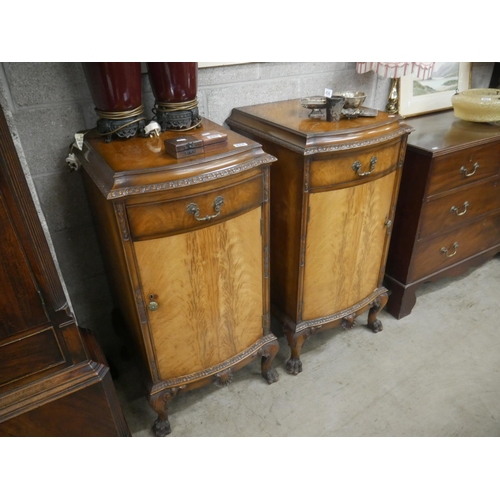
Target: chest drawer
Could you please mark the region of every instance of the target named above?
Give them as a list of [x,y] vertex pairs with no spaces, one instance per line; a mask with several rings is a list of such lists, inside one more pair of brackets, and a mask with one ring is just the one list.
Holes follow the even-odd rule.
[[454,226],[496,209],[500,208],[500,189],[498,176],[493,181],[476,183],[467,188],[446,196],[424,203],[422,214],[419,239],[427,237],[438,232],[443,232]]
[[263,176],[259,175],[248,180],[221,188],[173,200],[127,206],[127,212],[131,235],[134,240],[138,240],[165,236],[191,230],[201,229],[210,225],[229,219],[254,208],[263,202]]
[[349,183],[361,180],[369,176],[371,178],[379,176],[386,173],[397,166],[399,154],[400,141],[390,142],[376,148],[370,148],[369,152],[362,149],[338,154],[333,158],[325,160],[316,160],[311,163],[310,178],[310,188],[327,188],[336,185]]
[[416,253],[410,274],[410,281],[414,281],[457,263],[474,255],[500,244],[500,213],[490,216],[462,227],[453,232],[438,236],[430,240],[421,240],[416,247]]
[[500,144],[492,144],[494,145],[479,146],[436,158],[433,162],[427,192],[428,196],[446,191],[455,188],[467,185],[472,182],[492,176],[499,172],[500,162]]

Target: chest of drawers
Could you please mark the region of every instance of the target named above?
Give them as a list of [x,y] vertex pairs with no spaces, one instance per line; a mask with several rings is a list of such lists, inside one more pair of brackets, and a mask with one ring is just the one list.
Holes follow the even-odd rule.
[[159,416],[153,427],[156,435],[162,436],[171,432],[166,407],[175,394],[212,382],[220,387],[232,381],[233,372],[258,356],[262,356],[262,374],[269,384],[277,380],[277,372],[270,366],[278,348],[276,337],[270,332],[269,307],[269,213],[268,194],[269,165],[276,159],[263,152],[259,144],[204,119],[199,133],[214,131],[228,133],[227,143],[206,153],[176,159],[165,152],[164,140],[180,136],[174,132],[164,132],[157,138],[136,138],[108,143],[96,136],[89,135],[79,156],[98,233],[118,308],[130,335],[133,350],[138,354],[144,371],[149,403]]
[[467,122],[454,117],[452,110],[440,113],[409,119],[408,122],[415,130],[409,139],[386,272],[386,286],[391,289],[387,310],[398,319],[410,314],[416,300],[415,291],[422,283],[459,275],[472,266],[477,266],[500,251],[500,128],[486,124]]
[[407,136],[411,130],[399,117],[380,112],[376,118],[343,119],[337,122],[309,118],[307,110],[302,108],[299,99],[234,109],[227,122],[232,129],[260,142],[265,151],[279,159],[271,170],[271,305],[274,315],[281,321],[292,354],[286,365],[287,372],[295,375],[302,371],[301,350],[306,339],[316,332],[340,325],[351,329],[356,317],[369,309],[368,325],[375,333],[383,328],[377,316],[387,301],[387,292],[382,283]]

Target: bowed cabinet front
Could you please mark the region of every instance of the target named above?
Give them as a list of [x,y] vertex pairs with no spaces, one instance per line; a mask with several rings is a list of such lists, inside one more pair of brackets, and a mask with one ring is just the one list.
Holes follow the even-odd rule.
[[407,138],[411,130],[398,116],[380,112],[378,116],[328,122],[323,118],[310,118],[308,110],[302,108],[299,99],[233,109],[227,122],[232,129],[262,143],[265,151],[278,158],[271,172],[271,304],[273,312],[282,324],[292,354],[286,365],[287,372],[295,375],[302,371],[301,351],[305,340],[317,332],[340,325],[347,329],[352,328],[357,316],[369,309],[368,325],[375,333],[383,329],[378,314],[387,302],[387,290],[382,285]]
[[[220,387],[231,382],[234,371],[258,356],[262,356],[262,374],[269,384],[279,378],[271,363],[279,346],[269,327],[269,226],[268,191],[269,165],[275,158],[263,152],[259,145],[227,130],[228,143],[208,153],[177,159],[165,153],[164,140],[176,137],[175,132],[164,132],[157,138],[137,138],[108,144],[96,137],[89,137],[80,156],[89,197],[119,310],[132,340],[133,350],[140,354],[145,374],[149,402],[158,415],[154,428],[156,436],[170,433],[166,406],[176,394],[211,382]],[[205,119],[200,132],[225,130]]]

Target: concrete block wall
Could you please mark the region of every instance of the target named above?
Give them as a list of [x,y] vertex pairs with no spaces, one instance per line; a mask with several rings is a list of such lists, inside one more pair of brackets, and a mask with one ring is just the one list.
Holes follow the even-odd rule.
[[[97,120],[91,98],[80,63],[23,63],[3,62],[0,67],[0,103],[5,113],[48,238],[58,262],[63,280],[79,324],[92,330],[103,345],[105,352],[116,345],[116,338],[111,327],[110,311],[112,307],[112,300],[80,174],[68,171],[65,160],[75,132],[93,128]],[[378,78],[371,72],[358,76],[353,62],[331,62],[277,63],[256,63],[200,68],[199,73],[198,97],[201,115],[222,125],[234,107],[323,94],[325,87],[337,90],[364,90],[368,95],[365,105],[384,110],[390,81]],[[475,81],[472,86],[486,86],[493,67],[493,63],[481,63],[474,67]],[[153,97],[147,76],[143,71],[143,100],[148,118],[152,118]]]

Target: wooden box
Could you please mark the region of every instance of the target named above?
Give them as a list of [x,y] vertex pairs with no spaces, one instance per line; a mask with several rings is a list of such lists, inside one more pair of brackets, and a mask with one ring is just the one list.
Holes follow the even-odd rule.
[[198,155],[215,151],[216,150],[227,146],[227,133],[216,130],[195,133],[188,135],[178,136],[171,138],[165,140],[165,149],[168,154],[176,158],[184,158],[188,156]]

